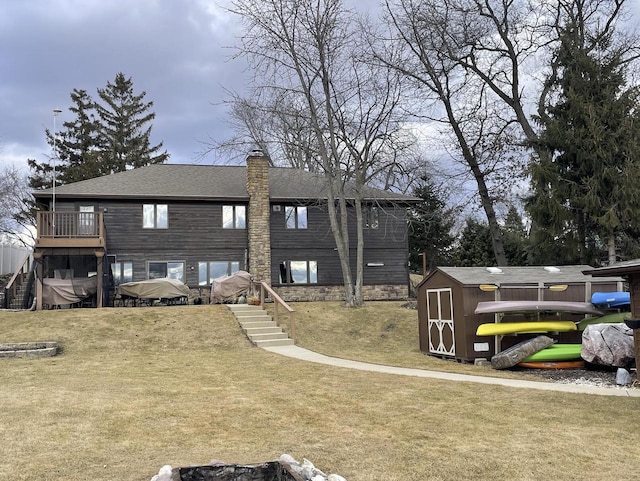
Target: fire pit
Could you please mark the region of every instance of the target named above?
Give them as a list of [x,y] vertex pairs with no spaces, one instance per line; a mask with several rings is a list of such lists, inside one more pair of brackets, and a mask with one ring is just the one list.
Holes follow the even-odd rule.
[[307,481],[292,472],[284,465],[276,461],[253,465],[226,465],[206,466],[186,467],[174,469],[173,480],[178,481],[290,481]]
[[4,343],[0,343],[0,358],[21,358],[34,359],[55,356],[58,350],[58,344],[55,342],[6,342]]
[[253,465],[235,464],[227,464],[214,461],[209,465],[172,468],[168,465],[162,467],[157,475],[153,476],[150,481],[347,481],[342,476],[335,474],[326,475],[305,458],[301,464],[288,454],[284,454],[277,460]]

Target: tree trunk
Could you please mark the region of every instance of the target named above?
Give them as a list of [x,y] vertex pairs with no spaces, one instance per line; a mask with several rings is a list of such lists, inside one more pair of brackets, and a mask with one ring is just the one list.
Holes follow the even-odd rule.
[[360,198],[355,199],[356,224],[357,228],[356,271],[356,278],[354,294],[354,305],[359,307],[364,305],[363,286],[363,269],[364,257],[363,253],[364,249],[364,241],[363,228],[364,224],[363,220],[362,203]]
[[608,240],[608,264],[611,265],[615,264],[617,262],[616,251],[615,235],[612,231],[609,235]]

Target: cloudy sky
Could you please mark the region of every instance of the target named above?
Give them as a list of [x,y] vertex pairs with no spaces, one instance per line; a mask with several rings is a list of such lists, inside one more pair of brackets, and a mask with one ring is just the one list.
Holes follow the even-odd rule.
[[[201,158],[207,143],[228,139],[231,135],[226,119],[227,111],[223,103],[226,98],[225,89],[241,92],[248,81],[248,74],[242,61],[232,60],[233,46],[241,32],[239,19],[223,10],[229,0],[0,0],[0,167],[9,163],[22,168],[29,157],[41,161],[47,159],[52,151],[45,141],[44,128],[53,129],[53,109],[59,108],[64,111],[57,117],[57,127],[75,117],[67,110],[71,106],[70,93],[74,88],[86,90],[92,97],[97,98],[96,90],[113,81],[119,71],[132,78],[135,93],[146,92],[145,100],[154,102],[153,110],[156,114],[151,139],[154,145],[161,141],[171,156],[170,163],[222,162],[226,160],[209,156]],[[348,0],[354,5],[371,12],[378,0]],[[628,0],[627,4],[635,14],[636,24],[640,11],[640,0]]]
[[152,144],[163,141],[172,163],[215,162],[213,157],[199,158],[208,141],[228,138],[230,134],[225,120],[224,89],[242,90],[247,75],[242,62],[230,60],[240,27],[239,22],[220,7],[225,1],[205,0],[1,0],[0,8],[0,164],[26,165],[26,158],[45,160],[51,151],[44,138],[45,128],[53,129],[53,108],[63,109],[55,122],[59,128],[65,120],[72,120],[70,93],[74,88],[86,90],[94,98],[98,98],[96,90],[113,81],[119,71],[132,78],[135,93],[146,91],[145,101],[154,101],[153,110],[156,114],[152,132]]

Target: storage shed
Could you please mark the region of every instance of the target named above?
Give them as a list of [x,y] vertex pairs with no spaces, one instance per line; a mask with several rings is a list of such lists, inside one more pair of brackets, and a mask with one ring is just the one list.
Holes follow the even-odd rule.
[[[590,302],[592,292],[609,292],[625,290],[623,277],[612,276],[594,277],[583,272],[594,268],[586,265],[574,265],[557,267],[544,266],[508,267],[438,267],[424,278],[417,288],[420,348],[422,352],[436,356],[470,362],[478,358],[489,359],[496,353],[522,340],[522,335],[498,337],[476,336],[477,327],[482,323],[496,322],[498,315],[490,314],[475,315],[474,312],[479,302],[501,300],[563,301]],[[561,342],[580,342],[580,332],[570,332],[554,336]],[[562,320],[578,321],[585,316],[562,314]],[[506,315],[498,320],[511,320]]]

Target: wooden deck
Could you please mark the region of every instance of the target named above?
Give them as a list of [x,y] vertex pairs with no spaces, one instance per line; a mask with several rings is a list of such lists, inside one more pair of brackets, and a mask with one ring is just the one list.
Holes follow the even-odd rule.
[[78,247],[106,249],[106,234],[102,212],[82,212],[68,211],[48,212],[42,211],[37,213],[37,231],[35,248],[73,248]]

